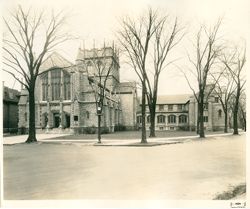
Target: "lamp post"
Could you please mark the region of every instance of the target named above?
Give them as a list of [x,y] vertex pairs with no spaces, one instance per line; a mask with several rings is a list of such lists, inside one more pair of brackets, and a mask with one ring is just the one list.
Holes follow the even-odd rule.
[[101,130],[100,124],[101,126],[101,114],[102,110],[100,106],[99,107],[99,103],[97,108],[98,122],[98,143],[101,143],[101,131],[100,128]]

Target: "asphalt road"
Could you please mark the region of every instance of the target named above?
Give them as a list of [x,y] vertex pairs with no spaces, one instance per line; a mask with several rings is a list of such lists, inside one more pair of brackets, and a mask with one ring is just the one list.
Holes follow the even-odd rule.
[[17,200],[71,199],[136,199],[140,200],[149,199],[172,199],[195,200],[211,200],[218,194],[234,186],[245,182],[246,163],[245,154],[245,135],[239,136],[231,136],[217,137],[200,141],[196,141],[180,144],[167,145],[152,147],[108,147],[86,146],[79,144],[48,144],[44,143],[32,144],[19,144],[8,146],[4,146],[4,169],[3,173],[4,185],[4,199]]

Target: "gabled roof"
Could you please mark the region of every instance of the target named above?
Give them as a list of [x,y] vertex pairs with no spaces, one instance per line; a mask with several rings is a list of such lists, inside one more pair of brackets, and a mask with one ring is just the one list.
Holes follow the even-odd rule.
[[[180,94],[178,95],[158,95],[157,100],[157,104],[185,104],[189,101],[191,96],[193,95],[189,94]],[[140,99],[140,105],[141,103],[141,97]]]
[[190,94],[182,94],[178,95],[159,95],[157,98],[157,104],[184,104],[188,102],[191,96]]
[[58,53],[57,52],[53,52],[51,55],[44,60],[40,68],[40,73],[44,71],[49,70],[51,68],[59,67],[60,68],[65,68],[65,67],[67,68],[71,66],[73,66],[73,64]]

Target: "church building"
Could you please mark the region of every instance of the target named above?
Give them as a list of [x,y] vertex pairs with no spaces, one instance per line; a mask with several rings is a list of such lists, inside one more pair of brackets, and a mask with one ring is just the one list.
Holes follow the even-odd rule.
[[[75,64],[70,62],[56,52],[52,53],[41,65],[40,72],[36,84],[35,92],[36,102],[36,125],[37,131],[57,133],[58,132],[81,133],[87,133],[95,130],[97,126],[97,110],[96,99],[97,93],[92,85],[103,85],[102,80],[98,83],[93,84],[95,78],[99,76],[96,71],[102,66],[104,74],[100,75],[105,78],[105,71],[110,70],[108,75],[104,92],[104,100],[101,118],[101,128],[108,132],[112,132],[117,128],[122,127],[127,130],[134,130],[136,127],[136,115],[137,95],[136,84],[133,82],[120,82],[120,67],[118,55],[112,47],[105,47],[101,49],[94,49],[88,50],[79,48]],[[29,108],[28,93],[26,89],[22,89],[19,104],[19,128],[24,129],[28,129]]]

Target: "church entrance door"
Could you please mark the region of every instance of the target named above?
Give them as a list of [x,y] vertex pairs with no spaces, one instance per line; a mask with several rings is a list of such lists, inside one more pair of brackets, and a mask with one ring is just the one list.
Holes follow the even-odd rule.
[[54,113],[54,127],[57,128],[59,127],[60,123],[60,115],[58,113]]
[[69,128],[70,126],[70,115],[66,114],[65,116],[66,120],[66,128]]

